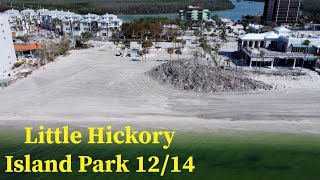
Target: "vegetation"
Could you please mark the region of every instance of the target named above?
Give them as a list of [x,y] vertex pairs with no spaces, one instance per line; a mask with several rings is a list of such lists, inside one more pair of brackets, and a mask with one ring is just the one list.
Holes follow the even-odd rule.
[[[266,53],[265,51],[261,50],[260,49],[259,56],[261,59],[259,69],[259,73],[261,70],[261,65],[263,64]],[[256,64],[257,66],[257,61]]]
[[172,59],[172,55],[174,52],[174,48],[171,47],[167,49],[167,52],[170,56],[170,62]]
[[[178,31],[183,31],[182,28],[164,27],[164,25],[171,25],[173,24],[182,26],[186,24],[180,20],[170,20],[166,18],[147,18],[145,19],[141,19],[137,21],[127,22],[122,25],[123,38],[126,39],[122,44],[126,45],[126,41],[136,41],[140,44],[142,49],[140,52],[141,58],[142,56],[142,61],[146,61],[146,55],[149,54],[149,48],[154,45],[157,50],[162,47],[157,46],[159,41],[165,41],[172,42],[172,48],[169,48],[167,52],[170,56],[170,60],[173,53],[178,55],[179,60],[182,53],[182,49],[186,43],[186,41],[181,39],[177,39],[177,35],[179,35]],[[126,49],[126,47],[123,48]],[[119,38],[118,39],[120,42]]]
[[304,12],[305,11],[311,13],[320,13],[320,5],[318,0],[303,0],[302,3]]
[[303,0],[302,2],[303,10],[308,16],[308,18],[312,21],[316,23],[320,23],[320,5],[319,0]]
[[38,66],[39,67],[47,63],[55,60],[58,56],[62,55],[66,55],[67,53],[70,49],[70,40],[62,40],[62,41],[58,43],[54,43],[47,45],[44,46],[36,50],[36,54],[39,58],[39,62],[37,62]]
[[86,48],[86,42],[87,42],[94,37],[93,36],[90,32],[83,32],[80,37],[76,37],[76,42],[75,46],[78,48]]
[[[307,15],[308,19],[316,23],[320,23],[320,5],[319,0],[302,0],[302,9],[304,13],[304,15]],[[263,24],[271,26],[276,26],[276,24],[271,22],[262,22]],[[258,19],[251,19],[252,21],[250,22],[259,23],[260,23],[260,20]],[[255,1],[262,2],[265,0],[249,0],[251,1]],[[303,24],[303,19],[301,19],[300,21],[299,19],[299,24]]]
[[303,45],[309,46],[310,44],[310,40],[304,40],[302,44]]
[[178,55],[178,60],[180,60],[180,56],[182,53],[182,49],[180,47],[176,49],[178,50],[174,51],[176,52],[174,53]]
[[196,1],[192,0],[174,0],[176,1],[168,0],[157,1],[153,0],[71,0],[65,1],[59,0],[55,1],[47,0],[27,0],[29,1],[21,0],[2,0],[2,4],[0,6],[3,8],[10,8],[11,4],[16,7],[26,7],[35,8],[42,7],[50,9],[67,9],[74,12],[82,14],[90,13],[103,14],[107,13],[122,14],[120,13],[128,14],[151,13],[168,13],[177,12],[181,9],[185,9],[189,5],[197,5],[205,7],[211,10],[220,10],[231,9],[235,6],[228,0],[200,0]]
[[151,37],[154,39],[159,38],[163,30],[163,25],[162,27],[161,22],[159,22],[148,20],[143,20],[145,21],[130,22],[124,23],[122,26],[122,30],[126,38],[131,38],[136,39],[138,36],[138,38]]
[[149,47],[150,49],[153,45],[153,42],[149,40],[144,40],[141,42],[142,50],[142,55],[141,53],[142,57],[142,62],[143,60],[143,55],[145,55],[145,62],[147,57],[146,56],[148,53],[149,55],[150,50],[149,52]]
[[123,41],[124,50],[125,49],[127,49],[127,52],[131,47],[131,41],[130,40],[127,40]]
[[18,39],[22,40],[25,44],[26,43],[29,41],[29,37],[26,35],[22,36],[19,36],[15,38]]
[[81,34],[81,39],[83,42],[87,42],[88,41],[93,37],[91,33],[89,32],[84,32],[82,33]]
[[[304,40],[302,43],[302,45],[304,45],[308,47],[309,47],[309,46],[311,42],[311,41],[307,39],[308,40]],[[300,69],[299,73],[300,75],[302,71],[304,66],[305,60],[304,58],[302,61],[301,69],[300,67]],[[306,52],[304,53],[308,54],[308,48],[306,48]]]

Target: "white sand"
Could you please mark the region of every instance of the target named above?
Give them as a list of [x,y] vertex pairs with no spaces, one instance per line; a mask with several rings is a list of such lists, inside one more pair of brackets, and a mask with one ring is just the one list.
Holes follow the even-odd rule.
[[[58,122],[67,122],[76,125],[100,124],[125,125],[131,124],[140,127],[165,128],[191,130],[216,130],[223,129],[261,131],[293,132],[304,133],[320,133],[320,89],[317,82],[309,81],[302,86],[277,90],[246,93],[206,94],[181,91],[160,85],[144,74],[148,70],[162,63],[164,59],[168,60],[169,56],[164,49],[158,51],[154,50],[147,58],[147,62],[132,61],[132,58],[123,58],[114,56],[118,51],[110,42],[103,46],[79,51],[72,51],[69,56],[59,58],[56,62],[51,63],[24,79],[7,88],[0,91],[0,117],[4,125],[15,120],[28,120]],[[183,57],[192,57],[193,51],[198,49],[194,45],[190,45],[184,52]],[[275,82],[274,78],[270,80],[264,78],[265,81]],[[290,80],[280,82],[292,84]],[[172,55],[173,59],[177,59],[177,55]],[[159,44],[165,47],[165,42]]]

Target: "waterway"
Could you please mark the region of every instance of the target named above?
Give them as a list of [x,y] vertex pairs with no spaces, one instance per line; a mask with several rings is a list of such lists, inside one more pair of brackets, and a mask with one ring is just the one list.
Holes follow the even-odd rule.
[[[218,11],[212,11],[211,14],[212,16],[216,14],[223,18],[228,18],[235,21],[241,19],[243,15],[262,15],[264,6],[264,2],[256,2],[246,1],[238,2],[235,0],[231,0],[231,1],[235,6],[235,8],[233,9]],[[178,13],[164,13],[160,14],[144,14],[124,15],[119,15],[117,16],[125,21],[130,21],[148,17],[166,17],[171,19],[175,19],[178,18]]]

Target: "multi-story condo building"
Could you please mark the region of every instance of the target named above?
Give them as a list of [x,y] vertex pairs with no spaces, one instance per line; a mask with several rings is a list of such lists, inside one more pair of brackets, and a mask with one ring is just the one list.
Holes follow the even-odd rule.
[[13,32],[16,36],[22,36],[31,32],[31,27],[36,25],[40,25],[44,28],[52,30],[59,34],[64,35],[68,37],[75,36],[80,36],[84,32],[89,32],[96,36],[100,36],[104,37],[109,36],[111,32],[115,29],[120,29],[123,21],[115,15],[111,14],[106,14],[101,16],[93,14],[81,15],[72,12],[60,10],[56,10],[40,9],[36,11],[30,9],[26,9],[20,12],[17,10],[12,9],[5,12],[10,16],[10,25]]
[[36,16],[36,12],[32,9],[25,9],[20,12],[23,16],[27,16],[31,18]]
[[98,21],[99,33],[100,36],[102,37],[111,36],[112,32],[118,30],[120,26],[121,28],[122,22],[123,21],[116,16],[117,15],[109,14],[104,14],[106,15],[102,15]]
[[192,21],[198,22],[199,21],[206,21],[210,19],[210,11],[209,9],[205,9],[201,7],[197,6],[188,6],[186,10],[180,10],[180,18],[181,20]]
[[19,11],[14,9],[10,9],[10,10],[5,11],[5,14],[7,14],[9,18],[9,22],[12,33],[14,37],[21,36],[22,36],[28,33],[29,28],[30,30],[29,24],[29,20],[26,19]]
[[264,14],[263,16],[264,20],[269,21],[273,21],[277,23],[293,22],[297,22],[298,18],[300,14],[301,2],[303,0],[265,0]]
[[75,36],[79,36],[81,35],[80,30],[80,21],[82,18],[82,16],[77,14],[71,13],[62,17],[62,24],[61,26],[63,34],[69,37],[74,35]]
[[4,73],[12,67],[16,61],[16,56],[13,43],[11,30],[10,27],[9,22],[9,18],[6,14],[0,13],[0,74],[3,73]]

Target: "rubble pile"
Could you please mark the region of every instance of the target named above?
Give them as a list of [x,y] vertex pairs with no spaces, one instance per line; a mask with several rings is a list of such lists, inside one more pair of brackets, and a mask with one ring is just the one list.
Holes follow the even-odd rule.
[[201,60],[180,60],[176,61],[171,61],[154,68],[146,73],[155,80],[161,83],[161,84],[170,85],[180,89],[185,90],[199,92],[205,92],[209,93],[214,92],[227,92],[234,91],[232,92],[250,91],[262,89],[265,90],[270,90],[272,86],[259,81],[257,81],[247,77],[246,76],[245,72],[238,71],[232,70],[227,70],[205,63]]
[[[18,67],[12,70],[13,73],[7,72],[9,73],[5,75],[8,76],[4,78],[2,77],[1,76],[0,83],[0,89],[1,89],[5,88],[19,80],[25,78],[31,74],[37,68],[31,65],[23,64]],[[10,77],[9,75],[10,73]]]

